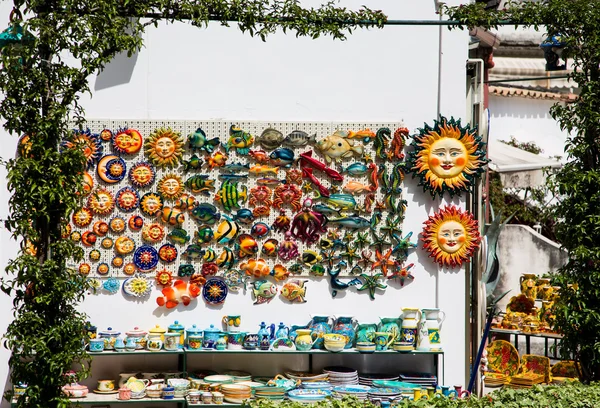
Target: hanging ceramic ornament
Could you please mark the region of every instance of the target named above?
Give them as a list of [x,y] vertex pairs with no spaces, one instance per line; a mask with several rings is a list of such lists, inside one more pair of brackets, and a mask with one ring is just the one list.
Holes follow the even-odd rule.
[[392,279],[396,278],[400,280],[401,287],[402,286],[404,286],[405,282],[414,280],[414,277],[410,271],[410,270],[414,265],[414,263],[411,263],[405,266],[399,266],[394,270],[392,274],[387,276],[388,279]]
[[100,288],[102,288],[102,282],[100,279],[96,278],[91,278],[87,280],[90,290],[91,293],[93,294],[97,294]]
[[119,182],[125,178],[126,172],[126,166],[125,162],[121,157],[114,155],[106,155],[101,158],[98,163],[97,170],[98,177],[103,181],[109,184],[114,184]]
[[155,276],[155,280],[158,285],[167,286],[171,284],[173,279],[172,272],[166,269],[162,269],[158,271],[157,271]]
[[116,239],[116,240],[114,244],[115,246],[115,250],[118,254],[123,256],[127,255],[131,253],[135,250],[135,245],[134,241],[130,238],[126,236],[121,236]]
[[111,265],[116,268],[120,268],[123,266],[124,262],[124,261],[123,257],[118,255],[119,256],[114,256],[111,262]]
[[86,263],[83,263],[79,265],[78,270],[79,274],[83,276],[87,276],[91,271],[91,267],[90,265]]
[[123,273],[128,276],[130,276],[134,275],[137,270],[137,269],[134,263],[131,262],[124,265],[123,269]]
[[94,185],[94,181],[91,175],[86,171],[83,175],[83,191],[84,195],[88,195],[93,189]]
[[229,269],[231,270],[226,271],[223,276],[227,285],[229,289],[233,291],[238,291],[241,287],[246,291],[246,282],[249,278],[241,271],[233,269]]
[[114,294],[117,293],[120,288],[120,283],[116,278],[112,277],[110,277],[104,281],[102,285],[103,289],[110,293],[110,294]]
[[151,163],[147,162],[138,162],[131,167],[128,176],[130,181],[133,186],[140,188],[147,187],[153,184],[155,177],[155,171],[154,167]]
[[477,129],[471,129],[469,125],[462,127],[460,121],[453,118],[449,120],[442,116],[439,121],[435,120],[433,128],[426,124],[413,139],[412,146],[414,150],[410,154],[408,162],[413,175],[420,178],[419,185],[423,186],[424,190],[429,190],[433,197],[437,196],[442,197],[445,192],[449,193],[451,197],[461,192],[470,190],[476,178],[484,171],[484,167],[487,162],[485,144],[477,133]]
[[176,280],[173,284],[173,286],[165,286],[161,291],[163,296],[161,296],[156,299],[158,306],[165,306],[169,309],[175,308],[180,302],[185,306],[189,305],[193,299],[199,296],[201,290],[199,286],[194,283],[189,283],[182,280]]
[[259,304],[268,303],[274,298],[278,291],[277,286],[265,279],[260,279],[252,282],[252,294],[255,300],[254,305]]
[[73,134],[69,139],[62,142],[61,146],[63,149],[80,148],[83,152],[87,161],[87,167],[90,168],[99,160],[102,154],[103,150],[99,136],[96,134],[92,134],[90,130],[86,129],[85,131],[73,130]]
[[104,236],[108,233],[109,229],[109,224],[104,221],[99,220],[101,221],[96,221],[93,226],[93,231],[96,235],[100,236]]
[[99,250],[95,249],[89,253],[89,258],[90,260],[95,262],[99,260],[101,256],[101,254]]
[[135,250],[133,257],[133,261],[136,266],[140,271],[145,272],[149,271],[153,269],[157,266],[158,262],[158,252],[152,246],[148,245],[143,245]]
[[370,298],[374,301],[374,297],[376,289],[384,289],[388,286],[379,282],[384,276],[382,273],[370,274],[363,273],[360,275],[363,279],[362,286],[358,288],[358,291],[368,290]]
[[95,245],[97,238],[96,234],[93,233],[93,231],[85,231],[82,235],[81,240],[83,245],[89,247]]
[[113,136],[113,132],[109,129],[105,128],[100,132],[100,136],[99,136],[102,141],[105,142],[111,141],[111,140]]
[[164,204],[163,199],[159,194],[150,192],[141,197],[140,204],[141,212],[148,216],[153,217],[157,215],[162,209]]
[[478,223],[470,212],[462,210],[455,206],[451,205],[441,209],[424,222],[424,227],[421,240],[424,244],[423,247],[439,265],[452,267],[461,266],[463,262],[468,262],[479,246],[481,239],[478,227]]
[[102,263],[97,266],[97,274],[101,276],[105,276],[107,275],[109,271],[109,267],[107,263]]
[[177,248],[174,245],[167,243],[163,245],[159,249],[158,253],[159,259],[163,261],[163,262],[170,263],[174,262],[177,258],[178,252]]
[[115,216],[117,217],[112,218],[109,223],[109,229],[114,233],[119,234],[125,231],[126,224],[124,219],[119,216]]
[[128,219],[128,224],[129,228],[133,231],[139,231],[143,228],[144,224],[144,220],[141,216],[137,215],[133,215]]
[[93,216],[93,215],[92,211],[88,208],[84,207],[74,212],[72,219],[73,223],[78,227],[82,228],[87,226],[91,223]]
[[305,284],[308,280],[293,279],[285,283],[281,291],[281,296],[293,303],[305,303],[306,289]]
[[144,153],[151,163],[160,168],[171,167],[171,168],[177,166],[182,160],[184,144],[183,139],[179,133],[169,128],[159,128],[154,131],[146,140],[144,143]]
[[98,188],[95,192],[91,193],[88,199],[87,206],[94,214],[101,215],[106,215],[113,211],[115,204],[115,200],[111,192],[104,188]]
[[142,135],[135,129],[124,128],[117,131],[112,138],[112,143],[114,150],[122,154],[132,154],[136,153],[141,149],[143,141]]
[[149,294],[152,288],[152,280],[144,275],[142,274],[137,274],[132,277],[125,280],[122,287],[124,294],[135,297],[143,297]]
[[134,188],[128,187],[124,187],[117,192],[115,198],[117,207],[122,211],[126,212],[130,212],[134,210],[138,207],[140,202],[140,198],[138,192]]
[[109,237],[105,237],[101,242],[101,244],[102,248],[106,249],[110,249],[113,247],[114,243],[113,239]]
[[170,173],[162,177],[158,183],[158,192],[167,200],[175,200],[183,194],[184,190],[184,184],[180,176],[174,173]]
[[157,243],[163,240],[165,236],[165,232],[163,226],[157,223],[153,223],[151,224],[147,224],[142,230],[142,240],[152,243]]
[[228,293],[228,289],[227,285],[225,281],[222,277],[209,277],[203,286],[202,291],[202,296],[206,303],[216,305],[224,303]]

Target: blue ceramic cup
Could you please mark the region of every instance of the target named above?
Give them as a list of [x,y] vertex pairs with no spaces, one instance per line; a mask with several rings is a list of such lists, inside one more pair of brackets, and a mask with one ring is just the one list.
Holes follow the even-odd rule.
[[174,387],[170,386],[167,386],[162,389],[162,398],[165,399],[174,399]]
[[104,339],[91,339],[90,341],[89,348],[90,352],[100,352],[104,351]]

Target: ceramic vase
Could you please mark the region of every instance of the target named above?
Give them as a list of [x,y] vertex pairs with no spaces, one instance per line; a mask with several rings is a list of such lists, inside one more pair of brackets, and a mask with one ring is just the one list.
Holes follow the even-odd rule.
[[421,318],[418,323],[418,327],[417,344],[416,349],[419,351],[430,351],[430,346],[429,335],[427,327],[427,322],[424,314],[421,312]]
[[421,313],[419,309],[413,308],[402,308],[402,314],[403,318],[401,328],[401,341],[405,342],[410,343],[414,346],[416,345],[418,326],[418,322],[420,319]]
[[329,316],[317,315],[312,317],[312,319],[309,325],[312,333],[316,333],[312,336],[316,336],[318,337],[314,344],[313,343],[313,348],[318,349],[324,349],[324,344],[323,335],[326,334],[331,333],[331,319]]
[[332,328],[332,333],[335,333],[345,335],[348,339],[347,343],[344,348],[348,349],[353,347],[355,343],[356,333],[356,327],[357,323],[356,319],[352,316],[335,316],[335,320],[334,324]]

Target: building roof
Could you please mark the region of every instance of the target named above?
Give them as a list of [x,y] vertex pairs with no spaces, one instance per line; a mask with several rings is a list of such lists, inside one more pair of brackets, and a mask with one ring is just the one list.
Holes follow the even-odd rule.
[[[505,85],[517,85],[522,88],[531,88],[540,89],[557,92],[565,92],[569,93],[578,86],[573,82],[565,78],[552,78],[557,76],[561,77],[571,72],[572,66],[572,61],[567,61],[567,70],[550,72],[545,70],[546,62],[541,51],[539,58],[522,58],[500,57],[494,56],[494,67],[489,70],[489,81],[493,81],[506,80]],[[543,76],[543,79],[535,79],[527,80],[527,78],[539,78]]]
[[489,94],[494,96],[507,97],[520,97],[534,99],[549,100],[569,102],[573,102],[577,99],[577,95],[570,93],[548,92],[531,89],[526,89],[513,87],[495,86],[489,86]]

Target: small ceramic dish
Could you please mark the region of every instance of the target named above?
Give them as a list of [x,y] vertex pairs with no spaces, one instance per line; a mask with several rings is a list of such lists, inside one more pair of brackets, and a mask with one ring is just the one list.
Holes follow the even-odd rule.
[[330,342],[326,341],[325,340],[324,345],[327,350],[331,352],[339,352],[343,350],[345,346],[345,342]]

